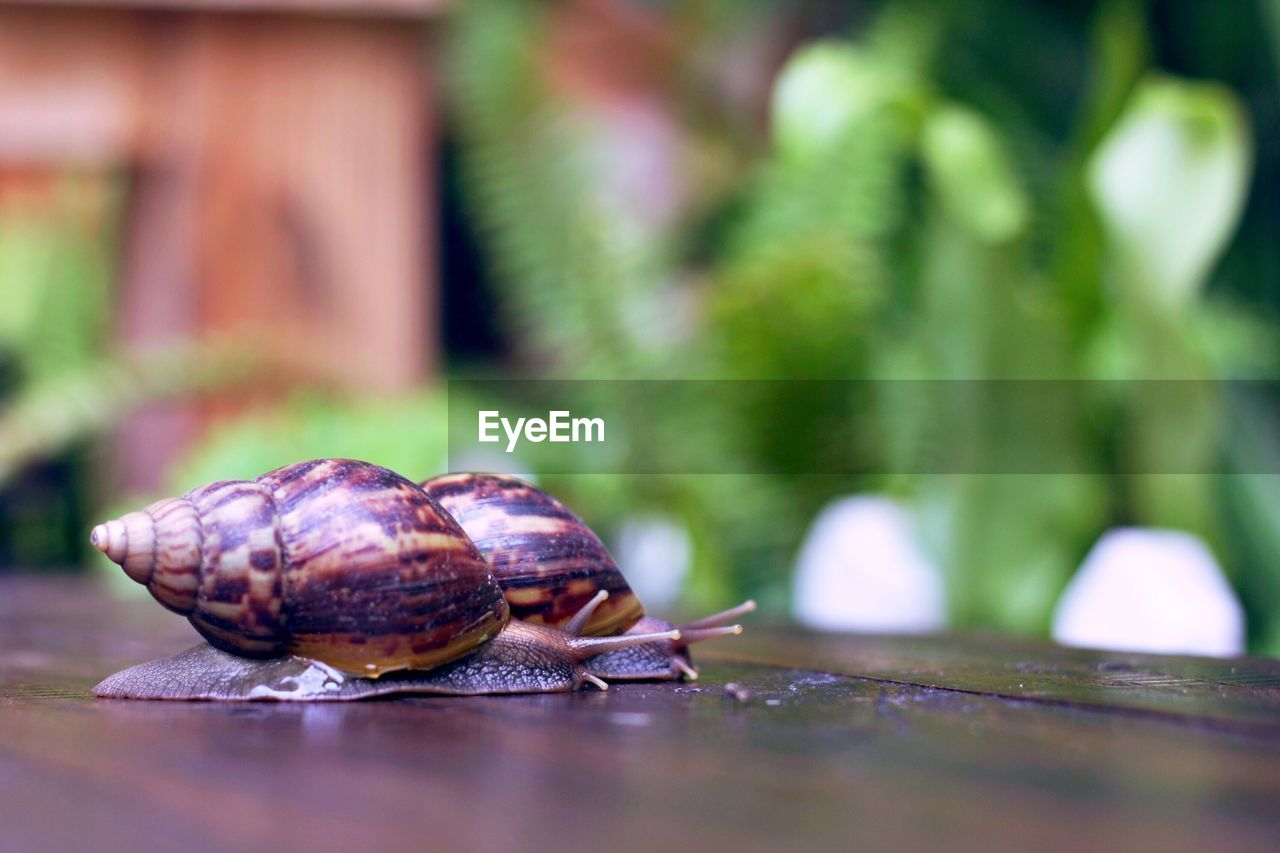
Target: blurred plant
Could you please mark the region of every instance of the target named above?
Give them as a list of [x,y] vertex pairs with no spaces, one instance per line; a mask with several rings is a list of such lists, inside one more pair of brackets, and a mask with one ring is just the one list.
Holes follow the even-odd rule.
[[0,485],[33,460],[51,457],[74,443],[102,432],[142,405],[165,398],[188,395],[199,390],[219,387],[252,375],[256,361],[241,343],[229,342],[184,343],[106,359],[79,366],[19,389],[0,414]]
[[[106,314],[110,224],[115,198],[109,187],[98,181],[71,176],[59,181],[11,173],[0,176],[0,355],[0,566],[51,564],[74,565],[76,554],[68,533],[81,525],[80,463],[75,452],[35,469],[28,464],[65,450],[79,432],[65,429],[59,408],[54,391],[70,375],[90,367],[102,340]],[[10,483],[17,471],[32,468],[29,480],[15,489]]]
[[[1087,50],[1035,3],[890,2],[856,39],[829,39],[799,46],[776,75],[768,138],[753,151],[695,110],[708,57],[677,54],[660,96],[695,168],[680,174],[692,184],[749,165],[745,182],[668,188],[684,205],[664,217],[634,216],[618,193],[624,164],[598,148],[628,109],[581,102],[549,71],[544,48],[556,23],[550,5],[527,1],[465,6],[455,23],[451,68],[469,200],[488,240],[509,325],[537,373],[565,378],[687,377],[978,380],[1058,379],[1071,395],[1111,397],[1117,387],[1080,380],[1200,379],[1265,374],[1277,365],[1276,329],[1263,317],[1206,292],[1206,284],[1240,217],[1250,177],[1249,126],[1239,99],[1225,87],[1152,74],[1145,8],[1138,1],[1098,4]],[[693,532],[695,593],[711,596],[737,586],[778,607],[787,585],[781,575],[813,513],[835,494],[872,488],[913,503],[945,578],[952,623],[1046,632],[1053,604],[1090,543],[1112,521],[1187,529],[1251,567],[1241,587],[1255,590],[1254,639],[1280,636],[1280,546],[1268,532],[1280,527],[1268,480],[1221,483],[1208,476],[1120,476],[1121,472],[1212,470],[1220,443],[1222,400],[1205,398],[1194,418],[1169,416],[1170,392],[1153,390],[1111,400],[1122,437],[1118,447],[1093,424],[1042,416],[1009,421],[987,386],[971,386],[948,433],[967,459],[1034,458],[1042,476],[964,476],[579,478],[562,483],[598,515],[616,520],[654,509],[677,515]],[[747,423],[727,424],[710,405],[680,414],[677,439],[734,470],[820,470],[830,436],[852,434],[879,471],[936,471],[934,423],[915,383],[882,382],[872,404],[856,412],[788,383],[741,383],[734,410],[754,413]],[[726,28],[734,4],[674,4],[677,45],[705,45],[707,30]],[[1225,534],[1219,521],[1229,503],[1246,506]],[[1245,431],[1266,426],[1242,404]],[[1026,50],[1004,57],[1013,30]]]
[[1126,296],[1150,311],[1174,311],[1189,305],[1203,290],[1212,265],[1219,258],[1238,221],[1246,194],[1251,160],[1245,115],[1234,94],[1222,87],[1157,77],[1140,82],[1120,119],[1095,152],[1088,171],[1090,194],[1105,224],[1120,273],[1115,280]]
[[355,458],[381,465],[420,480],[443,472],[448,454],[445,400],[438,391],[424,391],[410,396],[390,398],[345,398],[314,391],[297,392],[282,405],[233,420],[214,428],[206,440],[172,473],[172,488],[180,492],[211,481],[223,479],[251,479],[267,471],[305,458]]
[[[519,348],[523,372],[566,379],[619,379],[663,376],[678,369],[683,375],[714,374],[720,367],[685,332],[696,296],[676,267],[685,221],[637,211],[631,195],[613,179],[621,172],[614,148],[597,148],[602,139],[620,144],[626,133],[608,135],[591,106],[557,94],[547,79],[546,58],[540,52],[552,7],[530,2],[467,5],[454,20],[450,68],[463,152],[463,173],[477,222],[488,240],[502,292],[502,310]],[[685,604],[694,609],[727,599],[744,580],[729,569],[759,543],[743,542],[740,522],[774,512],[786,527],[801,523],[788,509],[780,486],[767,478],[737,477],[641,478],[582,477],[553,479],[547,484],[571,495],[571,503],[607,535],[629,513],[645,507],[679,515],[689,526],[694,557]],[[710,458],[727,457],[724,471],[735,470],[731,443],[707,441],[709,427],[674,419],[670,435],[692,437]],[[585,384],[585,393],[610,393],[608,382]],[[644,109],[620,110],[624,126]],[[695,145],[689,142],[684,154],[693,158]],[[672,301],[686,309],[671,311]]]
[[469,6],[455,23],[452,71],[466,154],[463,167],[481,225],[494,246],[493,256],[502,280],[520,283],[504,290],[506,318],[518,336],[522,354],[553,375],[568,378],[620,378],[641,369],[645,355],[642,329],[629,320],[652,295],[661,242],[631,231],[637,218],[616,207],[618,200],[603,191],[606,176],[592,159],[591,125],[568,104],[551,98],[541,77],[536,47],[546,19],[536,4],[517,2]]
[[71,177],[56,187],[40,187],[0,204],[0,292],[4,298],[4,311],[0,313],[0,347],[15,364],[23,384],[35,384],[83,366],[95,358],[106,335],[111,233],[109,227],[114,200],[106,188],[91,181],[78,181]]
[[[0,566],[74,565],[87,545],[83,535],[89,474],[83,451],[85,442],[119,423],[127,414],[147,403],[238,382],[251,373],[255,360],[245,347],[234,341],[187,342],[128,352],[109,347],[111,285],[120,208],[117,185],[103,176],[68,175],[6,182],[0,205],[0,443]],[[44,488],[42,480],[56,480],[58,488]]]

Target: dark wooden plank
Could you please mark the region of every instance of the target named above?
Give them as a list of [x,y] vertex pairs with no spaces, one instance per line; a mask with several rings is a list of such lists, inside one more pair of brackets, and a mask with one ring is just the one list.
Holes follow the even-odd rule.
[[[1182,718],[935,689],[788,666],[726,661],[708,664],[696,685],[617,685],[606,694],[393,700],[347,705],[229,705],[90,700],[87,688],[113,668],[180,649],[194,639],[183,622],[145,601],[121,601],[90,584],[0,582],[0,848],[171,846],[260,849],[394,846],[541,849],[834,849],[944,845],[950,849],[988,849],[993,841],[1035,849],[1269,849],[1280,827],[1280,738],[1264,727],[1212,728]],[[805,662],[841,659],[841,648],[877,648],[882,663],[941,654],[902,640],[777,639]],[[1002,659],[1001,643],[973,640],[973,661]],[[725,683],[744,685],[738,699]]]
[[1262,728],[1280,733],[1280,661],[1244,657],[1227,660],[1195,657],[1135,654],[1064,648],[1036,640],[976,636],[894,637],[787,634],[753,632],[734,645],[707,650],[713,656],[787,665],[921,686],[1075,706],[1116,709],[1188,718],[1188,722],[1208,725]]

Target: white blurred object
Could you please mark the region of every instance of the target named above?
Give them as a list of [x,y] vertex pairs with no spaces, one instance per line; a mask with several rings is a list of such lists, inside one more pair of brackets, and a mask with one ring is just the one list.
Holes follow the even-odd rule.
[[920,632],[940,629],[945,623],[945,597],[940,572],[923,551],[910,514],[894,501],[877,495],[842,498],[826,506],[813,523],[796,561],[793,613],[802,624],[819,629],[876,632]]
[[1247,117],[1237,97],[1222,86],[1155,77],[1141,84],[1118,122],[1098,148],[1088,169],[1088,187],[1113,244],[1129,265],[1127,273],[1137,273],[1145,282],[1132,281],[1128,274],[1119,278],[1120,286],[1146,285],[1151,296],[1168,305],[1181,305],[1196,295],[1234,230],[1245,202],[1252,159]]
[[451,473],[468,472],[496,474],[516,477],[537,486],[538,476],[525,466],[524,461],[513,454],[507,454],[484,451],[465,451],[456,455],[449,456],[438,470]]
[[771,118],[774,140],[780,152],[790,159],[804,160],[819,156],[852,127],[875,111],[895,102],[905,100],[915,83],[904,74],[849,43],[838,41],[816,41],[799,48],[788,59],[777,77],[771,103]]
[[1129,651],[1227,656],[1242,653],[1244,645],[1244,613],[1214,556],[1198,537],[1182,531],[1134,528],[1121,528],[1107,532],[1093,547],[1060,599],[1053,623],[1053,638],[1062,644]]
[[613,554],[638,598],[645,603],[647,608],[655,612],[673,605],[679,597],[684,579],[688,572],[692,561],[692,542],[688,529],[668,517],[652,516],[628,520],[619,528]]

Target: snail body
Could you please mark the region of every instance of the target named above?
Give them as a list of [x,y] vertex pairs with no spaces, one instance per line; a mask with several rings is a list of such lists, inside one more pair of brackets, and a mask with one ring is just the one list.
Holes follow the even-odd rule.
[[[394,673],[383,692],[401,692],[416,685],[417,692],[466,693],[569,690],[594,681],[580,661],[603,652],[677,636],[677,632],[592,638],[510,621],[510,608],[484,557],[456,521],[417,485],[384,468],[350,459],[303,461],[246,481],[218,481],[94,527],[90,541],[166,607],[184,616],[211,645],[116,674],[94,689],[99,695],[150,698],[271,698],[270,679],[328,672],[318,683],[356,682],[350,698],[372,694],[374,680]],[[290,667],[305,669],[286,677]]]
[[[173,656],[140,664],[110,676],[95,687],[94,693],[102,698],[243,701],[346,701],[392,695],[472,695],[577,691],[588,683],[605,690],[608,685],[587,670],[583,661],[597,654],[598,645],[626,638],[576,638],[560,630],[513,620],[494,638],[469,655],[429,671],[396,671],[375,679],[356,677],[318,661],[293,655],[269,659],[253,659],[226,652],[206,642]],[[676,635],[668,631],[655,640],[648,636],[640,642],[658,642]]]
[[657,641],[605,652],[587,661],[587,669],[597,677],[613,680],[672,680],[698,677],[687,646],[714,637],[741,633],[741,626],[724,624],[756,608],[753,601],[678,628],[671,623],[648,616],[604,544],[585,522],[554,497],[521,479],[506,475],[456,472],[421,482],[425,491],[459,522],[489,563],[516,619],[569,628],[573,633],[635,635],[679,630],[682,639]]

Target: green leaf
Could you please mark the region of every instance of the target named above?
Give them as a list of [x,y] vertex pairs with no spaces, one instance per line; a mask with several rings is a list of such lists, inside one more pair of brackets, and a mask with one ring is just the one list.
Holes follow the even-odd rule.
[[908,88],[908,80],[890,65],[846,42],[822,41],[801,48],[787,62],[777,79],[772,98],[772,123],[775,146],[784,159],[802,161],[820,156],[843,137],[850,127],[893,100]]
[[979,113],[962,105],[951,103],[934,110],[927,117],[921,137],[921,154],[933,188],[946,212],[960,225],[981,241],[994,244],[1006,242],[1022,234],[1029,221],[1030,203],[1019,181],[996,128]]
[[1174,308],[1186,304],[1202,291],[1207,275],[1235,229],[1244,204],[1252,165],[1246,111],[1233,92],[1219,85],[1155,77],[1142,82],[1121,119],[1099,147],[1088,168],[1089,189],[1120,265],[1119,286],[1142,303]]

